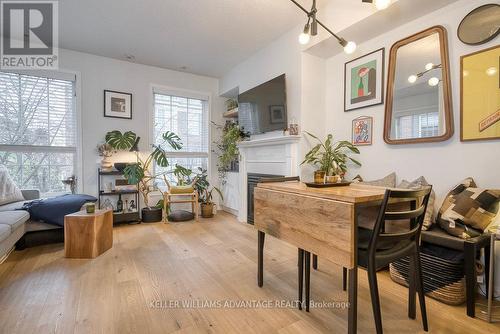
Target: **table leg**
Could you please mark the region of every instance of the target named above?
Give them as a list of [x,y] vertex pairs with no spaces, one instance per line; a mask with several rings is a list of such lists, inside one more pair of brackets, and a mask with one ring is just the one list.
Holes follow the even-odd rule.
[[298,251],[298,292],[299,304],[298,306],[299,310],[302,310],[302,306],[303,298],[302,300],[303,292],[303,288],[304,268],[304,250],[300,249]]
[[316,270],[318,269],[318,256],[315,254],[313,254],[313,269]]
[[311,257],[311,253],[306,251],[305,252],[305,280],[305,294],[306,312],[309,312],[310,296],[310,281]]
[[357,266],[349,270],[348,279],[349,280],[348,285],[348,300],[349,304],[348,317],[348,333],[353,334],[357,332],[357,303],[358,273]]
[[258,231],[258,282],[258,286],[261,287],[263,286],[263,251],[264,247],[265,233],[261,231]]

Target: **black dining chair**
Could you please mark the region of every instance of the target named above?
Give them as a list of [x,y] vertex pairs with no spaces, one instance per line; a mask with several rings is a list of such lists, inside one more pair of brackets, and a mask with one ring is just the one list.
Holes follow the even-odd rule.
[[[378,270],[388,266],[392,262],[408,256],[410,260],[408,317],[412,319],[416,318],[416,291],[418,293],[424,331],[428,331],[428,324],[427,319],[420,258],[420,236],[426,210],[432,186],[419,190],[399,190],[387,189],[380,209],[373,230],[358,227],[358,266],[367,269],[369,285],[377,334],[383,333],[377,278],[376,274]],[[398,225],[409,221],[409,225],[401,231],[394,233],[385,231],[386,223],[391,221]],[[389,204],[395,202],[409,202],[409,210],[399,211],[388,211]],[[343,286],[346,290],[347,271],[344,267],[343,276]],[[307,263],[305,269],[307,289],[310,281]],[[309,299],[309,293],[306,289],[306,304]]]

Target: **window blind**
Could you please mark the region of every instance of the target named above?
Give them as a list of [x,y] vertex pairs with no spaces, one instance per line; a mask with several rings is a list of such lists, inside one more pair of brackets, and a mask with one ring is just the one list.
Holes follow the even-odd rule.
[[[198,168],[207,169],[209,148],[208,99],[178,96],[154,92],[154,143],[159,144],[163,143],[162,134],[168,131],[174,132],[182,139],[183,147],[181,151],[174,151],[169,147],[164,147],[172,158],[170,160],[171,168],[177,164],[181,165],[194,171]],[[171,181],[175,182],[174,178],[170,177]]]
[[0,72],[0,164],[5,165],[16,182],[22,188],[36,188],[44,193],[61,192],[65,190],[61,180],[75,174],[76,154],[77,148],[76,131],[75,82],[71,80],[63,80],[51,77],[45,77],[7,72]]

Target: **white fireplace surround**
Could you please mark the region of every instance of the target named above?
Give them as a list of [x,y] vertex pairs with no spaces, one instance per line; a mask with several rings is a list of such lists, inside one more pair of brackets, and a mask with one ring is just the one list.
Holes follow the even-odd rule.
[[299,143],[302,136],[282,136],[278,137],[258,139],[241,142],[238,147],[240,153],[239,178],[239,183],[240,203],[238,213],[238,220],[241,222],[247,222],[247,177],[248,173],[272,174],[276,175],[293,176],[299,175]]

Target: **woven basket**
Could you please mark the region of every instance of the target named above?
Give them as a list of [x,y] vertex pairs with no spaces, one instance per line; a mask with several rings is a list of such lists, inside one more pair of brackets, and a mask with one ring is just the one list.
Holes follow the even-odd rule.
[[[466,291],[463,258],[460,252],[442,247],[434,246],[427,246],[423,245],[421,248],[421,262],[425,295],[447,304],[454,305],[458,305],[463,304],[466,300]],[[390,264],[390,273],[391,279],[397,283],[409,287],[408,279],[409,259],[405,258]]]

